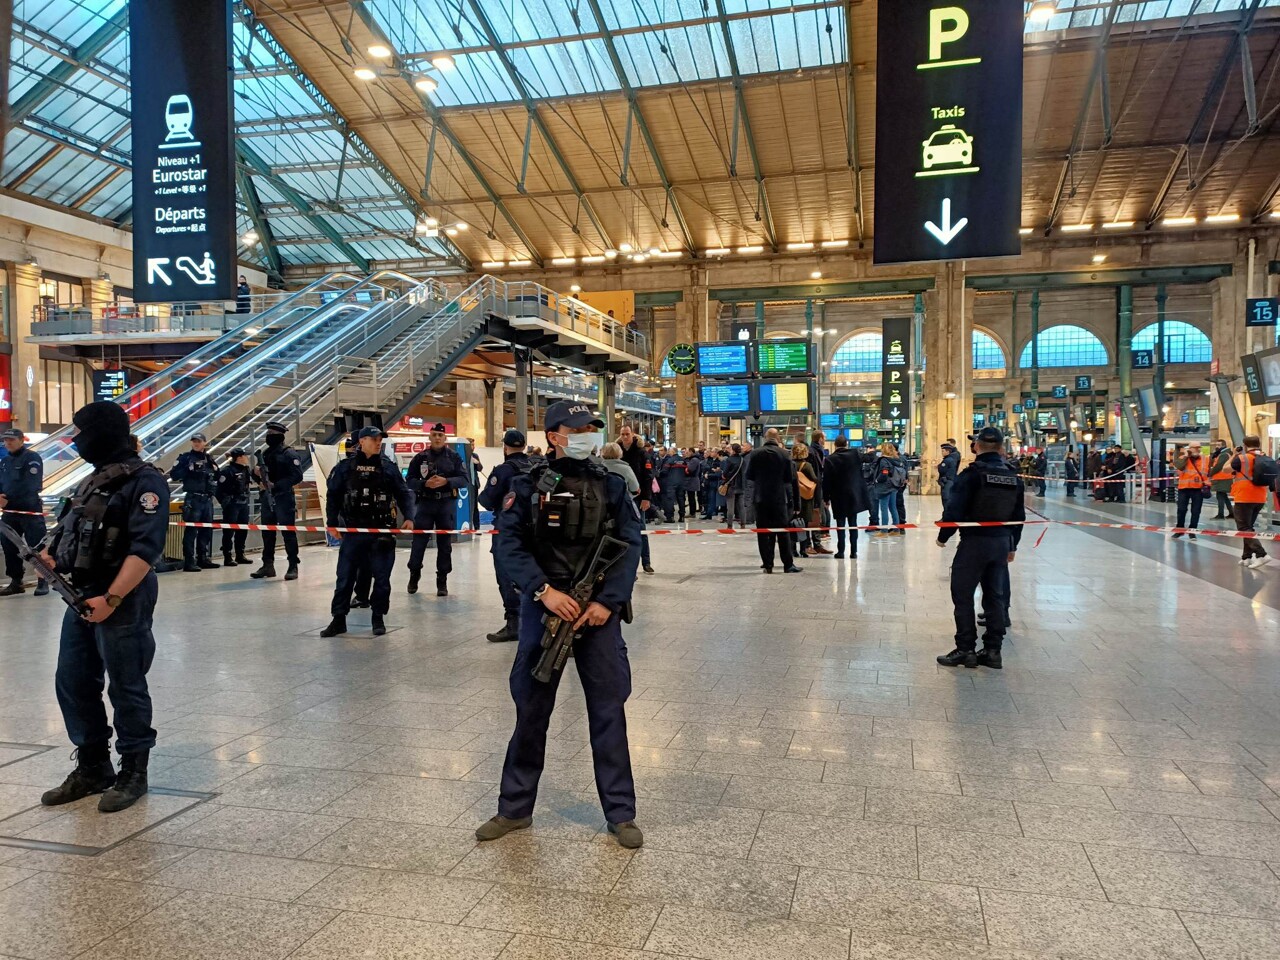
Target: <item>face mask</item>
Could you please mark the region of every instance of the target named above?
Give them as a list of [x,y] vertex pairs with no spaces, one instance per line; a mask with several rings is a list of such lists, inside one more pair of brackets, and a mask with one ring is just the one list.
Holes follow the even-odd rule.
[[567,441],[563,448],[564,455],[572,459],[584,460],[590,456],[602,443],[601,433],[597,432],[572,434],[567,436]]
[[283,434],[275,433],[267,433],[265,440],[267,447],[278,447],[283,445],[285,438]]

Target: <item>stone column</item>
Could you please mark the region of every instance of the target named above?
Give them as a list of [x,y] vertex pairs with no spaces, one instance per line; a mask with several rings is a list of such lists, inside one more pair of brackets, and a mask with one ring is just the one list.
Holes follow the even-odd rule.
[[[689,273],[689,281],[684,288],[682,301],[675,306],[675,343],[693,343],[714,338],[714,332],[710,328],[711,320],[705,270],[692,266]],[[691,445],[708,436],[708,422],[698,417],[695,376],[689,375],[676,377],[675,396],[676,409],[674,442],[681,446]]]
[[85,305],[91,309],[95,315],[99,315],[105,305],[111,303],[114,298],[114,289],[112,281],[94,278],[85,278],[82,284]]
[[[27,342],[35,310],[39,303],[39,286],[41,271],[38,266],[18,263],[10,267],[8,292],[10,297],[12,354],[11,371],[13,398],[13,423],[29,431],[40,431],[44,413],[39,400],[41,386],[41,369],[38,346]],[[34,388],[29,389],[27,383],[27,367],[34,369]],[[36,400],[34,415],[28,401]]]
[[458,380],[456,387],[457,406],[456,411],[456,436],[464,438],[471,438],[476,445],[488,445],[485,413],[486,399],[485,383],[480,380]]
[[964,287],[964,274],[958,262],[938,264],[934,289],[925,294],[924,345],[925,375],[920,417],[923,428],[922,467],[927,492],[936,492],[936,472],[933,468],[938,461],[940,444],[948,438],[955,438],[962,450],[961,439],[971,432],[973,403],[972,364],[972,333],[975,292]]
[[[1244,327],[1244,314],[1248,283],[1247,241],[1240,240],[1233,261],[1233,274],[1211,282],[1211,340],[1213,347],[1213,360],[1218,361],[1221,374],[1238,378],[1228,385],[1246,433],[1254,433],[1258,426],[1255,416],[1262,408],[1251,405],[1243,379],[1240,357],[1249,351],[1249,330]],[[1226,421],[1220,417],[1218,431],[1220,437],[1227,438]]]
[[505,431],[504,416],[503,382],[499,380],[484,380],[486,398],[485,417],[488,435],[488,441],[486,445],[495,447],[499,445]]

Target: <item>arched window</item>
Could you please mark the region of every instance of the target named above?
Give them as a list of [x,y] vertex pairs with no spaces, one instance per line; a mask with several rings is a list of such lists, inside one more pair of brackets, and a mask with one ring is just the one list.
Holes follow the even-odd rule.
[[1002,348],[994,338],[985,332],[974,329],[972,336],[973,370],[1003,370],[1005,366],[1005,358]]
[[880,333],[867,332],[854,335],[842,343],[835,352],[829,368],[831,373],[840,374],[867,373],[880,373],[882,364],[882,337]]
[[660,379],[674,379],[676,375],[669,362],[670,361],[665,355],[660,370]]
[[[1209,363],[1212,359],[1212,345],[1209,337],[1196,327],[1183,321],[1166,320],[1164,326],[1164,363]],[[1133,350],[1154,350],[1156,345],[1158,324],[1154,323],[1143,328],[1133,337],[1132,346]]]
[[[1105,366],[1108,362],[1107,350],[1099,338],[1084,328],[1072,325],[1058,325],[1041,331],[1037,338],[1038,368],[1089,366]],[[1021,354],[1018,367],[1026,369],[1031,367],[1031,344],[1027,343]]]

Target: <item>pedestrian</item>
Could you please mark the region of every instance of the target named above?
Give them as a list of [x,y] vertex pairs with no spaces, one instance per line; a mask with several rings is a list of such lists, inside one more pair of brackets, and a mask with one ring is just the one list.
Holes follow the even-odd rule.
[[[644,836],[635,822],[636,801],[626,728],[625,703],[631,692],[631,674],[620,623],[630,620],[630,602],[640,551],[640,522],[625,481],[589,458],[601,447],[603,421],[584,404],[559,401],[547,408],[545,427],[552,459],[549,466],[515,479],[498,515],[498,546],[503,568],[512,574],[522,594],[519,643],[510,675],[510,689],[516,708],[516,723],[504,760],[497,814],[475,831],[477,840],[490,841],[530,826],[544,763],[548,729],[562,672],[553,672],[548,683],[534,678],[533,670],[543,652],[544,616],[574,623],[573,659],[585,697],[596,786],[609,831],[625,849],[641,847]],[[594,582],[579,581],[598,548],[606,550],[605,536],[620,543],[622,552]],[[585,592],[577,600],[569,594],[577,586]]]
[[1066,498],[1075,498],[1080,474],[1080,463],[1073,446],[1069,446],[1064,459],[1065,494]]
[[898,526],[903,522],[898,503],[898,492],[906,486],[907,471],[906,462],[901,457],[896,446],[886,441],[880,445],[873,472],[874,481],[873,492],[877,506],[874,521],[880,529],[873,535],[877,538],[886,538],[896,535],[899,531]]
[[[748,456],[745,469],[745,480],[751,485],[755,521],[761,528],[783,528],[789,526],[793,510],[798,508],[799,502],[795,468],[781,445],[779,431],[775,428],[768,428],[763,445]],[[768,575],[774,572],[775,544],[785,573],[797,573],[803,570],[794,564],[790,533],[757,533],[758,546],[762,561],[761,567]]]
[[1032,464],[1032,473],[1037,477],[1035,484],[1037,491],[1036,495],[1040,497],[1045,497],[1047,490],[1047,483],[1046,478],[1048,470],[1048,461],[1046,451],[1042,449],[1037,452]]
[[[12,428],[1,434],[6,455],[0,462],[0,521],[15,531],[33,549],[46,537],[41,496],[43,481],[43,458],[26,444],[25,434],[20,429]],[[8,583],[0,590],[0,597],[25,593],[24,564],[17,546],[3,539],[3,552]],[[36,596],[48,595],[50,588],[44,579],[37,579]]]
[[[825,435],[821,430],[815,430],[812,435],[808,448],[807,460],[814,472],[816,479],[816,487],[813,501],[814,509],[814,516],[806,520],[806,525],[822,528],[830,525],[826,510],[826,499],[824,491],[825,465],[829,455],[825,445],[826,440]],[[815,529],[809,534],[813,553],[830,555],[832,551],[824,545],[825,533],[824,529]]]
[[949,439],[941,445],[942,455],[937,468],[940,496],[944,509],[949,490],[959,470],[961,458],[953,440]]
[[662,457],[659,467],[659,482],[661,490],[662,512],[666,523],[674,523],[678,515],[679,521],[683,522],[685,518],[685,501],[683,491],[683,485],[687,470],[685,457],[673,448]]
[[719,515],[723,505],[718,491],[723,479],[723,463],[718,450],[711,450],[707,455],[703,463],[701,496],[703,505],[702,518],[706,520],[711,520]]
[[[354,583],[350,605],[352,609],[370,609],[373,576],[367,553],[361,553],[353,558],[356,562],[353,577]],[[351,432],[346,442],[345,455],[349,461],[359,453],[359,429]]]
[[[1231,492],[1237,531],[1253,532],[1257,518],[1265,504],[1268,492],[1274,485],[1276,478],[1276,465],[1274,460],[1261,454],[1260,436],[1248,435],[1243,438],[1243,451],[1231,459],[1231,466],[1235,477]],[[1270,558],[1258,539],[1246,536],[1243,540],[1243,550],[1240,565],[1258,569],[1268,565]]]
[[[467,485],[466,471],[460,456],[446,444],[447,435],[443,423],[436,423],[429,431],[430,446],[412,459],[407,470],[407,478],[415,500],[414,527],[418,530],[450,531],[456,528],[458,491]],[[418,534],[414,536],[408,567],[409,571],[408,594],[415,594],[418,590],[425,552],[429,542],[434,536],[436,547],[436,569],[437,597],[448,597],[447,580],[452,570],[452,533]]]
[[1210,479],[1212,491],[1216,498],[1217,511],[1211,519],[1215,520],[1232,519],[1233,511],[1229,496],[1234,478],[1231,466],[1233,452],[1225,440],[1214,440],[1214,447],[1211,454]]
[[858,514],[870,510],[870,494],[863,472],[860,452],[849,447],[847,438],[842,434],[834,439],[834,451],[826,460],[824,472],[824,495],[828,497],[836,533],[836,551],[833,557],[838,560],[845,558],[846,529],[849,535],[849,558],[857,559],[858,529]]
[[[529,475],[534,466],[525,451],[528,439],[520,430],[510,429],[503,434],[504,462],[493,469],[487,483],[478,498],[480,505],[494,514],[495,524],[498,512],[516,477]],[[520,599],[514,579],[501,566],[495,537],[489,537],[497,584],[504,611],[504,627],[486,636],[489,642],[515,642],[520,632],[518,623]]]
[[238,283],[236,293],[236,313],[241,315],[252,313],[252,298],[251,289],[245,276],[241,275],[238,279]]
[[[158,590],[153,566],[163,555],[169,515],[169,488],[163,473],[140,459],[129,443],[129,418],[120,404],[101,400],[82,407],[73,415],[75,449],[94,469],[64,505],[43,559],[64,574],[86,599],[86,614],[68,606],[61,623],[55,688],[68,736],[76,748],[76,766],[61,785],[42,794],[42,805],[62,805],[101,793],[98,809],[106,814],[126,809],[148,792],[148,757],[156,742],[147,676],[156,651],[152,625]],[[121,766],[118,775],[110,759],[113,723]],[[103,702],[104,675],[113,715],[109,725]]]
[[739,529],[745,528],[746,516],[744,481],[745,458],[741,444],[735,443],[730,446],[730,454],[725,460],[722,487],[725,492],[725,518],[727,527],[733,529],[735,521]]
[[700,509],[699,496],[701,485],[701,477],[704,464],[703,454],[695,448],[687,448],[685,452],[685,470],[683,482],[683,496],[686,502],[681,505],[681,518],[683,522],[687,503],[687,517],[692,520],[698,518]]
[[[170,479],[182,483],[184,494],[182,516],[185,523],[213,523],[213,503],[218,471],[216,460],[207,451],[207,436],[202,433],[194,433],[190,439],[191,449],[179,455],[170,473]],[[211,558],[213,529],[187,526],[183,533],[184,572],[197,572],[220,567]]]
[[[294,488],[302,482],[304,474],[301,456],[285,443],[288,428],[283,422],[269,420],[265,425],[265,447],[259,452],[257,464],[251,472],[260,489],[260,515],[262,524],[292,526],[296,524],[296,501]],[[260,568],[249,575],[254,579],[274,578],[276,574],[274,564],[277,530],[264,530],[262,534],[262,555]],[[299,558],[297,532],[293,530],[285,530],[282,537],[289,565],[284,580],[289,581],[298,579]]]
[[372,580],[369,595],[373,636],[386,635],[385,617],[389,609],[391,589],[390,580],[396,553],[395,533],[386,532],[397,527],[397,509],[402,529],[413,529],[413,501],[407,485],[396,464],[382,453],[384,434],[377,426],[366,426],[358,432],[358,449],[353,455],[340,462],[329,476],[326,495],[326,513],[330,527],[366,527],[380,532],[349,532],[331,531],[340,541],[335,588],[331,604],[331,622],[319,635],[328,638],[347,633],[346,620],[358,571],[367,567]]
[[[1210,464],[1208,458],[1204,456],[1198,443],[1184,448],[1180,446],[1174,452],[1173,466],[1177,477],[1177,513],[1176,526],[1181,529],[1187,527],[1187,513],[1190,506],[1190,529],[1198,528],[1203,501],[1210,492]],[[1179,532],[1173,534],[1173,539],[1181,538],[1183,534]],[[1195,540],[1197,535],[1191,532],[1190,539]]]
[[650,542],[645,528],[652,506],[654,478],[654,460],[652,443],[642,443],[630,425],[624,425],[621,429],[618,441],[622,454],[622,458],[632,470],[637,480],[639,491],[634,498],[641,517],[642,538],[641,545],[641,566],[645,573],[651,575],[655,572],[651,563]]
[[[247,451],[238,447],[229,451],[227,463],[217,473],[215,483],[215,496],[221,508],[222,522],[230,524],[248,524],[250,519],[250,501],[252,485]],[[251,563],[245,552],[248,530],[223,529],[221,539],[221,549],[224,567]]]
[[[809,458],[809,448],[805,443],[798,441],[792,446],[791,457],[796,474],[796,480],[798,492],[798,508],[789,525],[804,528],[816,525],[815,516],[815,505],[817,501],[818,482],[816,472]],[[814,542],[810,531],[805,530],[793,534],[793,549],[800,558],[810,555],[806,552],[806,546]]]
[[[1013,562],[1025,520],[1024,485],[1015,468],[1003,459],[1004,436],[998,428],[987,426],[971,437],[976,460],[958,475],[942,517],[943,523],[982,522],[1013,522],[1011,526],[960,528],[961,543],[951,566],[951,592],[956,627],[955,649],[936,658],[939,665],[1002,669],[1002,644],[1006,626],[1008,565]],[[985,627],[982,652],[976,652],[977,631],[974,597],[977,586],[982,586]],[[941,527],[936,543],[942,548],[958,529],[953,526]]]

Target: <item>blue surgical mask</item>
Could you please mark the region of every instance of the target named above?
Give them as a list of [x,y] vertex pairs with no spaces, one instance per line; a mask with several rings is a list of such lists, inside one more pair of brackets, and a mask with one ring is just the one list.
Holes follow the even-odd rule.
[[568,435],[566,444],[563,449],[565,456],[578,460],[585,460],[595,452],[602,444],[602,436],[598,431],[589,433],[577,433]]

